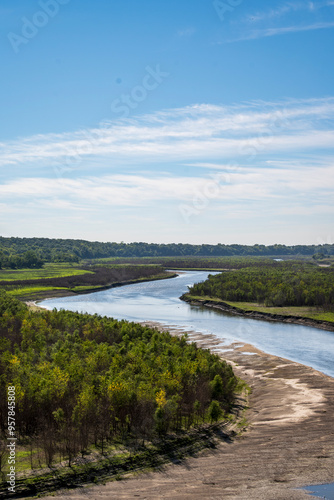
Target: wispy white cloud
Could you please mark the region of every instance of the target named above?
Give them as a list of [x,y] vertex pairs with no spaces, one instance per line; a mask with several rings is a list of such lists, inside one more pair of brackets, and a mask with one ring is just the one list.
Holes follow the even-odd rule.
[[251,14],[247,15],[246,21],[251,23],[278,18],[291,12],[291,11],[295,12],[299,10],[312,10],[312,5],[311,7],[312,2],[290,2],[285,4],[281,5],[275,9],[273,8],[265,11],[261,11]]
[[[87,237],[88,233],[90,239],[136,241],[134,240],[166,241],[166,227],[169,232],[168,241],[183,240],[185,223],[181,214],[181,207],[195,208],[204,207],[197,217],[190,218],[194,243],[200,229],[202,241],[214,242],[221,241],[221,233],[217,233],[217,223],[224,231],[224,241],[243,243],[246,232],[250,231],[255,240],[269,244],[278,241],[304,243],[312,225],[315,235],[325,234],[334,216],[333,192],[334,188],[334,160],[319,166],[301,162],[271,166],[231,168],[228,174],[213,169],[211,174],[200,175],[196,169],[196,175],[189,176],[171,175],[111,175],[83,177],[58,181],[43,177],[33,178],[21,178],[0,183],[0,222],[3,234],[10,236],[14,226],[16,233],[20,223],[20,235],[31,236],[42,229],[45,237]],[[243,233],[236,241],[236,226]],[[214,179],[217,179],[216,188],[212,190]],[[269,232],[263,233],[263,227],[267,227]],[[227,241],[226,236],[227,227],[229,236]],[[258,227],[260,220],[262,229]]]
[[334,28],[334,22],[317,22],[317,23],[305,25],[298,25],[278,27],[262,29],[254,30],[249,33],[236,38],[232,39],[228,41],[230,43],[240,41],[252,40],[280,35],[284,35],[292,33],[325,29]]
[[271,8],[267,10],[259,11],[248,15],[245,19],[246,22],[251,23],[273,20],[277,19],[294,12],[298,12],[303,11],[307,12],[312,13],[321,9],[328,7],[334,6],[334,0],[327,0],[325,1],[308,1],[288,2],[279,6],[275,8]]
[[291,1],[274,5],[269,2],[267,7],[260,11],[251,12],[240,20],[233,23],[234,28],[240,29],[237,35],[232,37],[226,38],[216,42],[218,44],[230,43],[234,42],[252,40],[295,33],[318,30],[329,29],[334,26],[332,8],[334,5],[334,0],[312,1]]
[[[202,238],[212,238],[218,223],[229,224],[234,240],[236,224],[247,231],[244,221],[257,220],[262,217],[270,225],[272,220],[307,220],[307,229],[312,221],[317,235],[319,223],[334,216],[333,196],[334,186],[334,97],[320,99],[294,100],[272,103],[259,101],[230,106],[197,105],[168,110],[114,122],[104,127],[70,133],[39,135],[1,143],[0,221],[3,234],[11,234],[11,225],[17,226],[17,220],[22,221],[21,234],[27,235],[24,221],[29,219],[29,234],[43,229],[43,234],[51,236],[73,236],[73,227],[65,234],[62,222],[66,220],[65,227],[75,225],[78,231],[74,236],[82,237],[80,225],[95,239],[124,239],[124,228],[131,228],[132,238],[150,239],[153,233],[158,235],[162,220],[168,216],[171,238],[182,240],[184,223],[179,207],[197,207],[200,200],[204,200],[204,211],[190,220],[195,226],[202,216],[208,223],[200,225]],[[66,165],[67,155],[79,156],[90,165],[88,176],[74,169],[70,175],[57,176],[50,166],[54,162]],[[154,218],[146,223],[134,222],[133,216]],[[105,167],[94,174],[94,166],[99,164]],[[31,174],[32,166],[38,166],[35,176]],[[107,237],[104,231],[111,224]],[[276,233],[269,237],[279,240]],[[282,234],[286,235],[286,227],[282,228]]]
[[334,161],[321,167],[305,167],[301,165],[293,165],[277,168],[266,167],[258,168],[236,168],[231,170],[227,176],[192,176],[184,177],[176,175],[157,175],[153,176],[133,175],[108,175],[100,177],[87,177],[50,182],[48,178],[23,178],[5,182],[0,185],[0,196],[3,201],[27,200],[40,205],[42,199],[46,207],[63,208],[71,208],[75,209],[102,206],[134,207],[167,202],[184,202],[191,201],[209,183],[215,182],[217,187],[213,199],[222,203],[229,201],[240,202],[246,200],[257,202],[270,200],[272,204],[277,199],[282,200],[290,198],[298,202],[296,197],[300,196],[309,207],[309,193],[323,202],[330,202],[334,188]]
[[264,153],[307,150],[322,148],[332,148],[334,141],[334,132],[331,124],[334,119],[334,97],[321,99],[299,100],[288,100],[278,103],[253,102],[236,106],[197,105],[154,113],[140,117],[114,122],[105,127],[70,133],[39,135],[0,144],[0,166],[17,165],[25,166],[30,165],[38,166],[42,170],[53,162],[72,165],[85,158],[94,163],[102,161],[106,168],[118,165],[120,161],[141,164],[156,162],[175,162],[210,161],[220,159],[238,160],[248,155],[260,155]]

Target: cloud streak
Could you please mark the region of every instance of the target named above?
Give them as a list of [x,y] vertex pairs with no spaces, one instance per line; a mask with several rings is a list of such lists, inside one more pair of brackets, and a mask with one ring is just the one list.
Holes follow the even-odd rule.
[[314,24],[304,25],[297,25],[271,28],[254,30],[247,34],[228,41],[230,43],[241,41],[252,40],[269,37],[294,33],[301,32],[317,30],[333,28],[334,26],[334,22],[319,22]]
[[[69,218],[90,227],[92,238],[101,233],[96,224],[104,223],[104,229],[110,224],[111,238],[123,238],[124,227],[131,227],[134,232],[145,229],[158,234],[161,223],[167,216],[182,238],[183,219],[179,208],[186,206],[195,211],[190,221],[194,225],[204,217],[207,222],[202,229],[219,223],[232,224],[231,231],[235,231],[234,225],[263,217],[270,226],[272,220],[302,219],[318,227],[319,221],[333,218],[334,164],[333,144],[334,97],[320,99],[294,100],[272,103],[259,101],[230,106],[204,104],[172,109],[110,123],[103,127],[60,134],[37,135],[1,144],[0,195],[2,206],[0,222],[9,231],[13,220],[29,218],[29,224],[39,224],[42,216],[47,232],[50,222],[62,233],[61,219],[67,226]],[[52,163],[66,165],[67,155],[77,155],[89,165],[89,176],[74,168],[68,175],[57,176]],[[137,217],[152,217],[152,222],[143,222],[143,227],[132,221]],[[202,212],[194,209],[204,203],[205,208]],[[101,165],[100,169],[94,173],[95,165]],[[36,167],[32,176],[32,166]]]
[[74,166],[84,159],[94,162],[104,162],[106,169],[121,162],[136,164],[179,161],[186,162],[217,159],[237,159],[245,156],[306,150],[331,148],[334,143],[334,131],[331,125],[334,119],[334,97],[321,99],[299,100],[289,100],[278,103],[254,102],[237,106],[229,106],[197,105],[154,113],[140,117],[112,122],[100,128],[81,130],[71,133],[38,135],[0,144],[0,166],[17,165],[23,167],[31,164],[45,171],[45,165],[57,163],[64,165]]
[[[48,178],[28,178],[13,180],[0,184],[0,196],[2,201],[31,200],[39,205],[43,199],[46,206],[83,208],[107,206],[128,207],[145,206],[158,203],[173,202],[185,202],[190,201],[202,191],[206,182],[212,182],[212,176],[191,176],[187,177],[157,174],[153,177],[141,175],[108,175],[100,177],[87,177],[50,182]],[[326,200],[328,208],[333,207],[332,194],[334,187],[334,161],[319,167],[308,167],[297,165],[279,168],[232,168],[216,178],[217,190],[213,198],[220,203],[231,201],[242,204],[246,200],[257,202],[270,200],[272,204],[277,200],[293,199],[294,203],[304,200],[305,205],[309,207],[309,194],[313,192],[313,197],[323,204]]]
[[320,2],[307,1],[301,2],[289,2],[279,6],[277,9],[273,8],[267,11],[257,12],[257,13],[248,15],[245,22],[260,22],[274,19],[279,18],[292,12],[304,11],[312,13],[326,7],[330,7],[334,5],[334,1],[330,0],[326,0],[328,1]]

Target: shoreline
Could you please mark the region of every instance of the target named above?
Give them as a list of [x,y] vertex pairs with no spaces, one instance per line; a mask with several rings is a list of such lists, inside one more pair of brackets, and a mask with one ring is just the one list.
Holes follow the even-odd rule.
[[[237,376],[245,380],[251,388],[249,407],[244,414],[246,419],[243,432],[230,442],[219,443],[215,450],[202,453],[197,457],[190,457],[179,465],[170,464],[160,470],[132,475],[123,480],[69,491],[58,491],[55,496],[76,500],[84,500],[88,495],[93,498],[106,498],[129,499],[135,496],[148,499],[197,500],[208,498],[216,500],[226,499],[253,500],[298,500],[311,498],[306,490],[299,489],[310,485],[330,483],[334,481],[334,432],[332,415],[334,410],[334,379],[309,367],[262,351],[249,344],[237,342],[227,345],[217,337],[196,332],[187,332],[176,327],[170,327],[150,321],[140,323],[162,331],[168,331],[173,335],[188,334],[188,340],[196,342],[199,347],[209,348],[231,364]],[[55,497],[43,497],[51,500]]]
[[[23,300],[29,307],[35,307],[41,309],[45,309],[47,308],[38,305],[39,302],[56,298],[70,297],[104,291],[113,288],[139,283],[169,279],[177,277],[181,273],[170,273],[170,276],[164,276],[153,278],[144,278],[135,280],[131,280],[120,282],[116,282],[109,285],[99,286],[95,288],[91,288],[83,290],[74,291],[69,289],[67,290],[57,290],[46,292],[48,296],[42,298]],[[49,295],[52,294],[52,296]]]
[[232,314],[258,320],[276,322],[297,324],[334,332],[334,323],[309,318],[290,315],[280,315],[267,312],[251,311],[246,311],[240,308],[228,304],[222,301],[220,302],[214,300],[204,299],[193,299],[185,294],[180,297],[180,299],[192,305],[205,307],[213,309],[216,309]]

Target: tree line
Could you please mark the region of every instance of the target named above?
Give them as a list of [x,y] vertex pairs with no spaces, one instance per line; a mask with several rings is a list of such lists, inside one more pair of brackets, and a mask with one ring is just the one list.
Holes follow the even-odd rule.
[[187,256],[200,257],[241,256],[289,256],[304,255],[311,256],[315,254],[334,255],[334,245],[305,245],[289,246],[277,244],[268,246],[262,245],[229,245],[221,244],[213,245],[203,244],[199,245],[183,244],[159,244],[139,242],[129,243],[118,243],[114,242],[106,243],[81,240],[67,239],[31,238],[10,238],[0,237],[0,263],[3,267],[20,266],[19,259],[16,260],[16,256],[22,256],[29,251],[33,252],[40,260],[47,262],[77,262],[83,259],[91,259],[113,257],[183,257]]
[[[221,257],[201,257],[189,256],[187,257],[158,257],[136,258],[119,258],[111,260],[113,263],[121,264],[142,265],[145,263],[149,263],[162,266],[166,269],[194,269],[199,270],[203,269],[216,270],[230,270],[251,267],[260,267],[262,268],[280,266],[279,262],[268,257],[240,256],[235,256],[229,257],[225,256]],[[297,264],[295,260],[288,260],[284,262],[286,266],[294,267]],[[104,262],[96,260],[97,263]]]
[[66,458],[70,464],[79,453],[83,454],[92,443],[104,446],[115,441],[131,439],[136,442],[159,438],[168,432],[188,428],[196,423],[217,420],[230,410],[233,404],[235,391],[239,383],[230,366],[208,350],[198,348],[195,343],[187,343],[186,336],[179,338],[136,324],[96,315],[81,314],[62,310],[32,312],[23,304],[0,291],[0,432],[5,438],[7,430],[7,411],[6,392],[8,386],[15,386],[16,396],[16,426],[19,443],[25,443],[28,449],[42,449],[47,464]]
[[45,262],[45,260],[41,257],[39,252],[35,253],[34,251],[28,250],[21,254],[19,253],[6,253],[0,250],[0,269],[7,269],[38,268],[42,268]]
[[278,262],[267,268],[256,267],[224,272],[218,275],[210,275],[206,281],[196,284],[188,290],[191,295],[216,297],[223,300],[235,302],[255,302],[269,306],[317,306],[329,311],[334,311],[334,268],[320,268],[313,265],[290,262]]

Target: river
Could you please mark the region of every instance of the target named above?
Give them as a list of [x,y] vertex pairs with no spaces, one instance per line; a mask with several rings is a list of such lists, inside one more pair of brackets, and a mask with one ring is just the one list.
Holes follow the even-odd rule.
[[245,318],[198,306],[192,306],[178,299],[187,290],[187,286],[205,280],[209,273],[202,271],[187,271],[172,279],[139,283],[83,295],[43,300],[40,305],[48,309],[63,309],[107,316],[136,322],[149,321],[155,321],[166,325],[207,334],[213,334],[222,339],[228,344],[234,341],[249,343],[268,353],[289,359],[312,367],[334,378],[334,333],[310,327]]

